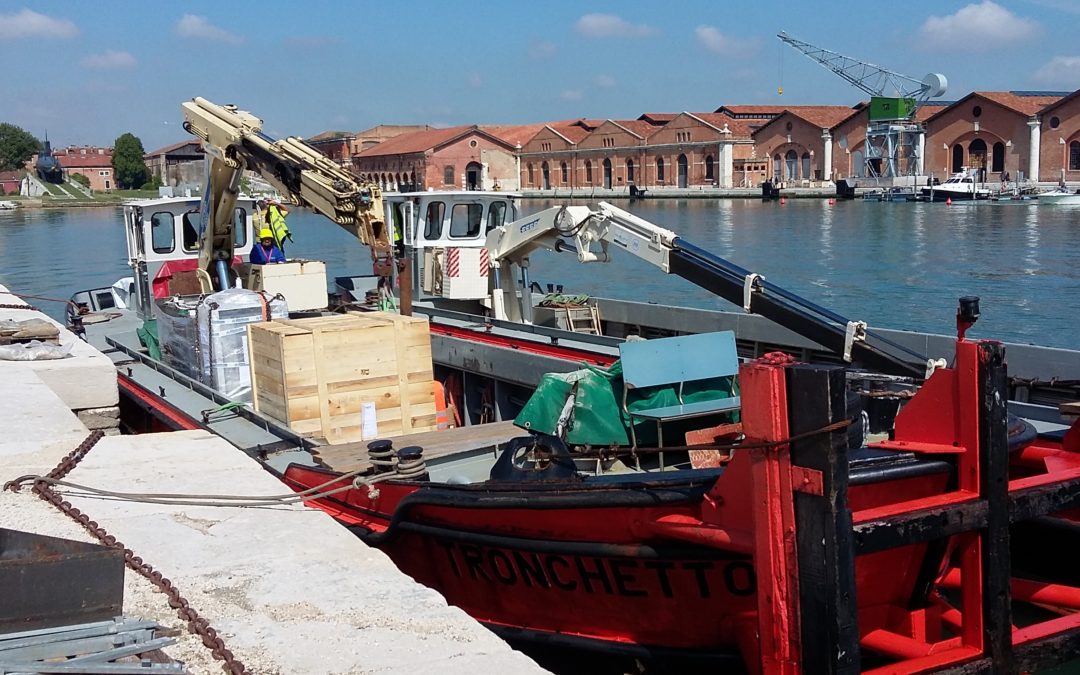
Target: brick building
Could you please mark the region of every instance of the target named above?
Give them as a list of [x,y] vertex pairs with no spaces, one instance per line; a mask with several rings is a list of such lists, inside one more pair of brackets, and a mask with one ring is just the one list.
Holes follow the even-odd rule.
[[[861,104],[855,108],[848,106],[795,106],[787,108],[752,133],[757,156],[767,158],[767,171],[769,178],[777,182],[828,181],[834,176],[833,153],[834,148],[833,129],[849,118],[860,113],[862,109]],[[865,138],[865,124],[862,131]]]
[[19,194],[24,171],[0,171],[0,195],[8,195]]
[[580,119],[555,122],[543,125],[532,138],[523,144],[518,154],[521,165],[519,182],[522,188],[538,188],[546,184],[548,189],[574,187],[578,185],[579,171],[577,160],[577,144],[587,137],[602,121]]
[[313,147],[324,155],[333,160],[343,167],[349,167],[351,163],[356,136],[350,132],[342,131],[327,131],[306,139],[305,142]]
[[1080,181],[1080,89],[1044,107],[1037,116],[1039,127],[1039,152],[1038,156],[1039,178],[1044,181]]
[[[1042,146],[1039,112],[1065,98],[1065,93],[1047,92],[973,92],[928,118],[926,122],[926,144],[924,172],[946,176],[968,167],[977,171],[981,181],[995,180],[1006,171],[1014,181],[1021,177],[1037,181],[1041,179],[1039,150]],[[1060,167],[1060,162],[1050,161],[1047,168]]]
[[199,140],[189,140],[166,146],[145,154],[144,160],[153,177],[158,177],[164,186],[200,185],[205,182],[205,154]]
[[536,133],[542,125],[484,127],[473,125],[406,133],[383,141],[353,156],[353,170],[363,178],[371,180],[388,190],[467,189],[475,190],[499,188],[505,190],[519,190],[517,152],[521,147],[520,140]]
[[74,174],[82,174],[88,178],[90,189],[97,191],[110,191],[117,188],[112,165],[112,148],[84,146],[70,146],[64,149],[56,150],[52,153],[63,168],[66,180],[71,180]]

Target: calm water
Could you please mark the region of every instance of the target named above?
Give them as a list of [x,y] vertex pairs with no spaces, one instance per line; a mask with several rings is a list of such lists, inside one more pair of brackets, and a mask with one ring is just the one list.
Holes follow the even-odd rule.
[[[1080,209],[1031,204],[999,205],[888,204],[794,199],[783,206],[754,200],[657,200],[633,204],[634,213],[679,233],[688,241],[708,249],[844,315],[880,326],[951,333],[957,296],[969,294],[981,295],[983,316],[976,335],[1080,349],[1080,242]],[[127,273],[120,209],[0,211],[0,282],[21,292],[66,298],[75,290],[106,285]],[[568,290],[661,303],[722,308],[727,304],[679,278],[664,275],[645,263],[616,251],[617,263],[580,265],[569,255],[542,253],[534,257],[532,280],[563,283]],[[326,260],[329,276],[370,272],[369,254],[349,235],[316,214],[295,212],[289,218],[296,242],[289,250],[290,255]],[[522,203],[525,213],[547,207],[551,202],[533,200]],[[43,306],[58,316],[61,307]]]

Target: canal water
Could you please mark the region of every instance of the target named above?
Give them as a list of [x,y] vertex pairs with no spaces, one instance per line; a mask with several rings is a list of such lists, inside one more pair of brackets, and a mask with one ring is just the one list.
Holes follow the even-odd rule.
[[[830,202],[826,200],[788,200],[785,204],[747,200],[649,200],[621,206],[701,246],[845,316],[882,327],[952,333],[957,296],[981,295],[983,316],[974,335],[1080,350],[1080,208],[1018,203],[953,204]],[[120,209],[94,209],[23,209],[0,213],[0,282],[25,293],[67,298],[76,290],[107,285],[128,273]],[[665,275],[634,257],[616,251],[613,263],[581,265],[569,254],[540,253],[533,257],[532,280],[563,284],[567,291],[661,303],[725,309],[730,305],[680,278]],[[345,232],[317,214],[295,210],[288,219],[295,238],[288,255],[327,261],[328,276],[371,273],[368,251]],[[540,210],[554,202],[527,200],[522,203],[523,214]],[[60,305],[42,307],[59,317]]]

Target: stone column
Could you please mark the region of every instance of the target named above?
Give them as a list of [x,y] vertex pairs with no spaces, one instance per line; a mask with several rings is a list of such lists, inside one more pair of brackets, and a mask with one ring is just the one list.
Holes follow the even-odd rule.
[[823,159],[823,171],[822,175],[824,181],[832,181],[832,137],[829,129],[823,127],[821,137],[823,141],[824,148]]
[[717,178],[717,185],[721,188],[733,188],[733,143],[724,141],[720,143],[718,147]]
[[1041,134],[1040,132],[1041,122],[1038,116],[1032,116],[1027,123],[1030,129],[1029,148],[1029,158],[1028,179],[1034,181],[1039,181],[1040,152]]
[[918,134],[916,142],[917,163],[914,169],[914,176],[922,176],[924,172],[925,162],[926,134],[925,130],[924,130]]

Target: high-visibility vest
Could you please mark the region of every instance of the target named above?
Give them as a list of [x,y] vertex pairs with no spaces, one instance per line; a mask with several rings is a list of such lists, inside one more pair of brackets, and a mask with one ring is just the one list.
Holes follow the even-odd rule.
[[266,212],[267,224],[273,235],[276,244],[283,249],[286,238],[290,233],[284,216],[276,205],[269,205]]

